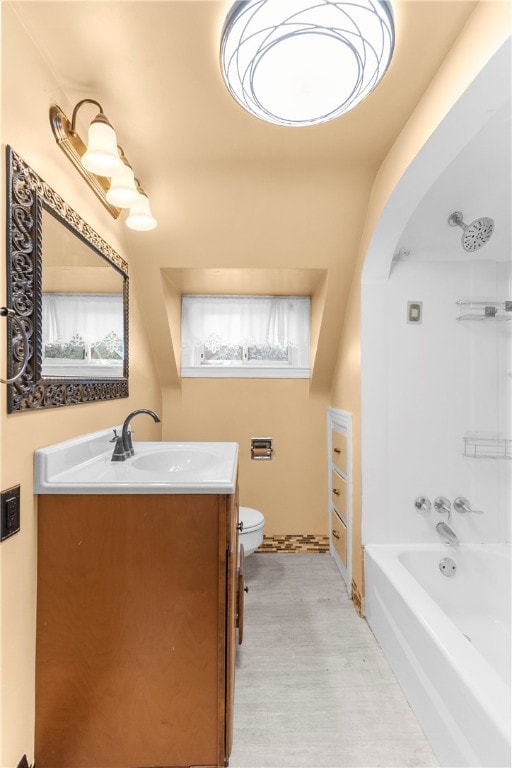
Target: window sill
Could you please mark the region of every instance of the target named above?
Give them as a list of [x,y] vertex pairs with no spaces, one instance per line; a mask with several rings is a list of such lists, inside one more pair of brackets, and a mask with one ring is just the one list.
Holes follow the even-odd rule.
[[185,367],[181,369],[181,374],[182,378],[272,378],[281,379],[310,378],[310,368],[289,368],[253,367],[244,367],[228,366],[222,367],[206,366],[201,368],[189,367]]
[[96,379],[101,378],[123,378],[124,376],[122,361],[102,360],[78,360],[59,358],[45,358],[42,363],[42,369],[41,374],[43,378],[92,378]]

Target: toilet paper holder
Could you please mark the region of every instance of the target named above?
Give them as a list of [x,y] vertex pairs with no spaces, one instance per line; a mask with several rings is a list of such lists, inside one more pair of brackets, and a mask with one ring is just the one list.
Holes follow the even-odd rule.
[[273,455],[272,438],[251,438],[251,459],[256,460],[271,460]]

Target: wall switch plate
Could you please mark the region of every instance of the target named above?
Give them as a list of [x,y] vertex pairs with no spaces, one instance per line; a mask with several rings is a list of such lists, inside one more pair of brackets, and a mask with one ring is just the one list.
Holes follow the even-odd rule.
[[407,307],[407,322],[411,324],[421,324],[422,320],[422,301],[416,302],[408,302]]
[[0,497],[0,542],[20,531],[20,486],[18,485],[1,492]]

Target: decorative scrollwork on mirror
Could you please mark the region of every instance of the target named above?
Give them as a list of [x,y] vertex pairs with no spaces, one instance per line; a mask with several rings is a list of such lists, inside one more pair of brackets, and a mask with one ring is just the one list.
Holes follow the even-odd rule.
[[[7,409],[9,413],[115,399],[128,397],[128,265],[11,147],[7,147],[7,302],[24,326],[29,344],[28,362],[24,373],[8,387]],[[24,356],[24,340],[17,323],[8,317],[7,354],[8,379],[20,371]],[[107,304],[104,326],[98,326],[98,311],[102,312]]]

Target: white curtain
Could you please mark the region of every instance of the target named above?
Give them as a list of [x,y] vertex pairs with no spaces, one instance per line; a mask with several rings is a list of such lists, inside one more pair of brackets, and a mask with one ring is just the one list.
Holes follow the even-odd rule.
[[194,365],[194,349],[202,345],[206,345],[213,349],[217,345],[262,345],[267,344],[280,347],[290,347],[298,350],[298,355],[294,355],[297,367],[309,367],[309,346],[310,302],[309,297],[205,296],[185,296],[182,300],[182,351],[183,365],[189,367]]
[[76,335],[80,336],[87,346],[102,341],[111,331],[122,340],[124,336],[123,315],[123,295],[117,294],[43,293],[42,311],[43,317],[43,345],[58,343],[67,343]]

